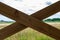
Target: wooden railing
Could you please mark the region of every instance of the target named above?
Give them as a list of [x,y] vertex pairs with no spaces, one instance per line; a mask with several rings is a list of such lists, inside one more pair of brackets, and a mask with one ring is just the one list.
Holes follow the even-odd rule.
[[51,37],[57,39],[55,40],[60,40],[60,30],[54,27],[43,22],[42,21],[43,19],[48,17],[60,11],[60,1],[59,1],[55,3],[37,12],[31,15],[28,15],[22,12],[20,12],[20,11],[13,8],[5,4],[0,2],[0,14],[1,14],[10,18],[16,21],[16,22],[11,25],[4,28],[0,30],[0,40],[2,40],[20,31],[28,27],[32,28],[47,35]]

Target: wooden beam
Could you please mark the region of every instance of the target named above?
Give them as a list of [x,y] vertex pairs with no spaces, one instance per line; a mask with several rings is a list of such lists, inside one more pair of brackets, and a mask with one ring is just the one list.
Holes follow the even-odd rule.
[[[27,27],[23,25],[16,22],[16,23],[13,24],[6,27],[1,30],[0,31],[0,40],[2,40],[18,32],[21,31]],[[21,25],[22,25],[22,26],[21,27]]]
[[[44,19],[58,12],[60,12],[60,1],[59,1],[55,3],[39,11],[38,11],[35,13],[30,16],[32,16],[40,20]],[[42,16],[43,16],[43,17],[42,18]]]
[[[36,29],[35,27],[34,29]],[[24,15],[25,15],[25,14],[24,13]],[[30,19],[29,18],[29,20],[30,20]],[[47,30],[46,29],[46,31],[47,31]],[[60,31],[60,30],[59,29],[59,31]],[[44,33],[44,32],[43,31],[43,33]],[[47,33],[46,32],[46,34],[47,34]]]
[[[56,3],[45,8],[31,15],[41,20],[54,14],[60,11],[60,1],[56,2]],[[17,10],[4,4],[0,2],[0,11],[4,13],[1,13],[6,16],[8,16],[13,19],[16,20],[14,19],[16,16],[12,14],[15,14],[16,11]],[[21,11],[20,13],[22,13]],[[5,15],[5,13],[6,13],[6,14]],[[10,15],[12,16],[9,16]],[[13,16],[15,17],[12,17]],[[45,17],[42,17],[43,16]],[[41,18],[40,19],[40,17],[41,17]]]

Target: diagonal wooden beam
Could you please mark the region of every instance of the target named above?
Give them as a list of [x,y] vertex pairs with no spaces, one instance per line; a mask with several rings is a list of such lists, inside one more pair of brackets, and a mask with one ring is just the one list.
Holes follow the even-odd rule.
[[[36,18],[41,20],[46,18],[58,12],[60,12],[60,1],[59,1],[55,3],[39,11],[31,15],[32,16]],[[42,18],[42,16],[43,16],[43,17]]]
[[[6,27],[1,30],[0,31],[0,40],[2,40],[16,33],[17,32],[18,32],[26,28],[27,27],[19,23],[15,23],[11,25]],[[22,25],[22,26],[21,27],[21,25]],[[24,27],[23,28],[23,26],[24,26]]]
[[[11,25],[4,28],[0,30],[0,36],[1,34],[0,39],[1,40],[2,40],[18,32],[28,27],[26,26],[25,26],[20,23],[15,23]],[[8,12],[9,13],[14,13],[15,9],[14,10],[9,8],[9,7],[6,8],[8,9],[9,9]],[[3,6],[6,4],[2,5],[3,3],[0,2],[0,6],[5,7]],[[6,14],[4,12],[0,11],[0,15],[1,13],[4,14]],[[13,15],[11,16],[12,20],[14,17],[12,17]],[[9,16],[9,14],[7,14],[8,18]],[[5,36],[2,35],[3,33],[4,35]],[[4,9],[5,9],[4,7],[3,10]],[[2,7],[0,7],[0,8],[1,8]],[[7,11],[7,10],[6,9],[6,11]],[[7,15],[5,15],[5,16],[6,16]]]
[[[45,18],[54,14],[60,11],[60,1],[56,2],[56,3],[45,8],[31,15],[41,20]],[[16,9],[13,8],[6,5],[2,3],[0,3],[0,11],[4,13],[1,13],[6,16],[8,16],[11,18],[15,20],[14,18],[17,17],[15,16],[12,18],[13,14],[15,14],[16,10]],[[21,11],[20,13],[22,13]],[[12,15],[10,16],[8,15]],[[6,13],[6,14],[5,15],[5,13]],[[45,17],[42,17],[43,16]]]

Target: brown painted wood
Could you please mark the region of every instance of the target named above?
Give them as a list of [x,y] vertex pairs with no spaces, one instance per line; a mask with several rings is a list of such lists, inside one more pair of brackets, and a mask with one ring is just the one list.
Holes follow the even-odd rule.
[[[60,1],[59,1],[55,3],[54,4],[47,7],[31,15],[34,17],[41,20],[46,18],[58,12],[60,12]],[[42,18],[42,16],[43,16],[43,17]]]
[[[6,27],[1,30],[0,31],[0,40],[2,40],[16,33],[17,32],[21,31],[27,27],[23,25],[18,23],[15,23],[11,25]],[[21,25],[22,25],[22,26],[21,27]],[[23,26],[24,26],[24,27],[23,28]]]
[[[39,19],[42,20],[42,18],[44,19],[45,18],[52,15],[60,11],[60,1],[57,3],[45,8],[35,13],[34,13],[34,15],[31,15]],[[3,7],[0,7],[0,10],[3,10],[4,13],[7,13],[8,15],[14,16],[12,14],[16,14],[14,12],[17,11],[14,9],[1,3],[0,4]],[[45,16],[40,18],[40,16]],[[8,16],[13,19],[12,17]],[[6,14],[3,14],[6,15]],[[2,9],[2,8],[4,8]],[[7,9],[6,9],[7,8]],[[4,10],[3,9],[4,9]],[[8,11],[7,10],[8,10]],[[22,13],[22,12],[21,12]],[[16,17],[16,16],[15,16]]]
[[[33,18],[27,20],[34,21],[32,20]],[[37,29],[36,26],[35,29]],[[38,30],[40,30],[39,28]],[[25,13],[24,16],[25,16]],[[48,31],[46,30],[46,31]],[[20,16],[21,16],[21,15]],[[22,15],[23,16],[23,15]],[[34,18],[35,19],[35,18]],[[29,22],[28,23],[29,23]],[[42,24],[43,24],[43,23]],[[30,24],[31,25],[31,24]],[[46,24],[45,25],[46,25]],[[31,26],[32,27],[32,26]],[[51,28],[52,29],[52,28]]]

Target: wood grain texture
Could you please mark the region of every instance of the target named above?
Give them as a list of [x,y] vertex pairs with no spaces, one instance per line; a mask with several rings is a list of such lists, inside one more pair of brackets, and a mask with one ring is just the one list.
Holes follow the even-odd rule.
[[[18,23],[15,23],[6,27],[1,30],[0,31],[0,40],[2,40],[18,32],[21,31],[27,27],[23,25]],[[22,25],[22,26],[21,27],[21,25]],[[23,28],[23,26],[24,26],[24,27]]]
[[[41,20],[46,18],[58,12],[60,12],[60,1],[59,1],[55,3],[39,11],[31,15],[34,17]],[[43,17],[42,18],[42,16],[43,16]]]
[[[9,12],[7,12],[3,10],[1,12],[4,12],[2,13],[3,15],[7,16],[27,26],[29,26],[32,28],[38,30],[38,31],[46,34],[58,40],[60,37],[58,34],[60,34],[60,30],[57,29],[53,27],[40,21],[38,19],[42,20],[43,19],[46,18],[47,16],[46,16],[47,14],[43,16],[44,18],[40,18],[40,17],[43,17],[38,14],[43,13],[41,15],[43,15],[45,12],[43,12],[45,9],[42,10],[42,12],[39,12],[35,14],[30,16],[27,15],[19,11],[16,10],[14,9],[12,10],[12,8],[11,7],[9,7],[10,9],[8,9],[7,7],[9,6],[3,5],[3,6],[6,6],[5,8],[7,8],[6,10],[8,11],[9,10]],[[48,12],[48,11],[46,11],[46,13],[49,13],[49,16],[57,12],[60,11],[60,8],[59,7],[60,7],[60,5],[59,4],[60,2],[58,2],[48,7],[48,9],[45,10],[49,10],[50,9],[50,11]],[[53,10],[57,10],[56,12],[55,11],[53,12],[53,11],[51,11],[52,8],[56,7],[56,4],[58,8],[55,9]],[[52,14],[49,13],[49,12],[51,12]],[[12,10],[12,13],[10,11]],[[35,19],[34,17],[36,17]],[[55,31],[54,33],[53,31]],[[4,7],[3,7],[4,10]],[[49,7],[51,7],[49,8]],[[5,13],[7,13],[5,14]],[[17,14],[17,13],[19,13]],[[13,14],[15,14],[13,15]],[[38,15],[36,16],[36,15]],[[16,16],[18,16],[16,17]],[[38,18],[36,19],[36,18]],[[44,27],[44,26],[46,26]],[[54,6],[53,6],[54,5]],[[1,9],[1,8],[0,8]],[[11,10],[10,9],[11,9]],[[14,11],[13,10],[14,10]],[[10,13],[9,12],[10,12]],[[34,15],[35,15],[35,16]],[[33,17],[32,16],[33,16]],[[40,17],[39,16],[40,16]],[[45,16],[45,17],[44,17]],[[39,18],[38,17],[39,17]],[[51,29],[51,30],[50,30]]]

